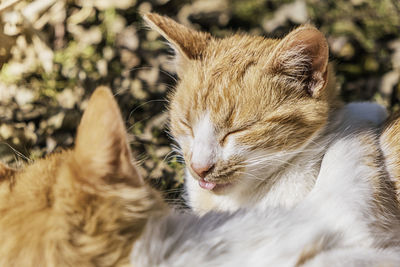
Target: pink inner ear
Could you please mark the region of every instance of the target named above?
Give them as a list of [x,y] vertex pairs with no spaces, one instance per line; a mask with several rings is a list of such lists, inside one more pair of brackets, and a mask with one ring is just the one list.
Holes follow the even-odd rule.
[[327,42],[323,34],[314,27],[306,25],[295,30],[288,34],[281,42],[278,46],[276,52],[273,56],[274,60],[273,67],[276,71],[284,73],[292,77],[298,77],[299,80],[307,82],[307,89],[313,97],[319,97],[327,82],[327,74],[329,54],[329,50]]
[[289,39],[286,41],[285,50],[296,50],[300,49],[301,53],[305,56],[310,58],[313,71],[317,71],[322,73],[326,71],[328,63],[329,52],[328,45],[325,38],[323,34],[316,29],[310,26],[306,26],[298,29],[288,35],[284,40]]
[[313,71],[317,71],[322,73],[326,72],[328,61],[329,52],[327,43],[324,37],[320,32],[314,29],[310,31],[306,31],[300,35],[300,42],[304,44],[308,53],[312,59],[312,67]]

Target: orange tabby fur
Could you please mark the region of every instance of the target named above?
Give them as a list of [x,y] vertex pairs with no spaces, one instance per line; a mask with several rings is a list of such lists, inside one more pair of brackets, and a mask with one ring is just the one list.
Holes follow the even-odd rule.
[[387,169],[396,188],[397,192],[397,199],[400,204],[400,145],[399,147],[400,141],[400,114],[398,113],[392,116],[388,121],[386,125],[380,138],[380,142],[383,153],[385,158]]
[[[315,98],[309,97],[308,92],[303,89],[304,85],[281,74],[277,75],[277,69],[268,66],[270,61],[278,61],[272,57],[279,41],[244,35],[234,35],[224,39],[213,39],[209,43],[201,61],[197,60],[185,61],[185,72],[177,88],[171,96],[170,116],[171,120],[171,129],[174,136],[190,134],[185,124],[192,125],[196,122],[204,111],[208,110],[217,129],[219,139],[223,140],[224,135],[228,132],[244,128],[251,125],[253,134],[239,137],[238,142],[251,147],[278,147],[277,144],[285,144],[278,149],[295,148],[307,141],[317,131],[325,125],[331,108],[336,107],[338,102],[334,101],[335,92],[334,83],[327,79],[328,89],[315,91]],[[240,109],[236,106],[238,98],[241,102]],[[277,62],[275,67],[280,68],[282,64]],[[303,30],[310,26],[305,26],[299,29]],[[264,106],[267,111],[259,108]],[[285,127],[280,126],[285,123]]]
[[128,265],[128,256],[134,240],[138,237],[150,215],[162,211],[165,207],[158,195],[145,184],[133,164],[124,126],[118,107],[109,90],[104,88],[98,88],[90,100],[78,130],[75,149],[51,155],[19,170],[13,170],[0,163],[0,266],[119,266]]
[[[171,96],[171,129],[174,135],[188,134],[188,129],[185,124],[191,125],[204,110],[208,109],[217,128],[221,139],[228,129],[234,129],[258,122],[254,127],[254,135],[242,137],[239,142],[254,147],[269,147],[273,144],[284,143],[287,148],[296,147],[306,140],[325,124],[331,108],[336,108],[339,103],[336,97],[336,87],[332,70],[328,70],[327,60],[328,56],[328,47],[324,37],[318,30],[309,25],[299,27],[282,40],[276,39],[267,39],[263,37],[237,34],[222,39],[212,38],[208,33],[198,32],[187,28],[168,18],[153,13],[145,14],[146,21],[157,30],[179,50],[177,54],[177,72],[181,75],[178,87]],[[313,84],[306,80],[305,65],[312,65],[316,77]],[[264,134],[277,131],[274,126],[279,123],[284,123],[288,127],[279,127],[280,134]],[[293,57],[294,53],[304,53],[304,57]],[[304,46],[305,43],[316,43],[320,46]],[[266,138],[275,137],[268,140],[258,140],[262,134]],[[307,54],[319,55],[311,59],[306,57]],[[300,75],[304,75],[304,80],[295,80]],[[236,107],[237,99],[241,102],[240,108]],[[258,107],[265,107],[269,110],[262,110]],[[303,89],[309,86],[309,92]]]
[[[125,129],[117,106],[109,90],[101,88],[94,93],[85,112],[78,131],[75,149],[51,155],[28,166],[21,170],[14,170],[0,163],[0,237],[2,241],[0,245],[0,266],[123,266],[128,265],[127,257],[135,240],[139,237],[149,217],[165,214],[167,210],[158,194],[145,185],[131,162],[130,150],[126,138]],[[382,136],[381,145],[390,144],[391,151],[400,151],[400,144],[397,132],[400,118],[389,123]],[[386,193],[385,186],[376,186],[378,205],[382,208],[376,213],[383,217],[397,209],[390,202],[391,195]],[[319,253],[320,248],[307,247],[298,262],[299,266]],[[383,163],[379,151],[372,148],[370,165],[379,170]],[[387,154],[386,162],[398,162],[391,166],[395,177],[399,177],[398,152]],[[371,143],[371,147],[376,147],[373,139],[365,138],[363,142]],[[387,230],[390,225],[377,225]],[[391,245],[389,240],[383,245]]]
[[[202,213],[209,210],[234,210],[241,207],[254,206],[256,202],[261,201],[266,205],[278,205],[291,206],[301,200],[311,189],[315,181],[324,150],[332,139],[345,130],[340,129],[344,116],[340,109],[343,105],[338,99],[334,74],[328,63],[329,55],[328,45],[324,35],[311,25],[303,25],[292,31],[282,39],[273,39],[243,34],[236,34],[222,38],[216,38],[207,33],[199,32],[188,28],[166,17],[153,13],[149,13],[143,16],[147,23],[171,43],[176,52],[175,64],[179,78],[176,88],[170,95],[170,125],[171,133],[179,144],[187,167],[187,190],[189,203],[196,212]],[[197,129],[204,120],[208,126],[208,135]],[[297,173],[299,168],[304,169],[303,175],[297,179]],[[264,164],[248,166],[258,160],[264,160]],[[206,175],[199,175],[200,170],[208,170]],[[212,188],[207,191],[204,186],[207,182]],[[207,147],[209,152],[203,154],[202,147]],[[201,136],[210,136],[202,138],[202,145],[198,140]],[[288,196],[284,195],[286,189]]]

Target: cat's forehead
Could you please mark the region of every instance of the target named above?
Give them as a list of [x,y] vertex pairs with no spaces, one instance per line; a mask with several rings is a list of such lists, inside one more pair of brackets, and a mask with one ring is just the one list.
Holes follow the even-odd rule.
[[244,54],[248,56],[254,55],[255,56],[265,53],[272,49],[279,43],[280,39],[273,39],[267,38],[260,36],[254,36],[246,34],[236,34],[224,38],[216,39],[212,39],[207,47],[206,46],[205,56],[218,56],[235,55]]
[[266,109],[273,108],[273,103],[279,102],[278,98],[284,95],[271,92],[279,87],[267,73],[265,68],[266,62],[277,41],[260,37],[236,35],[228,38],[216,40],[210,44],[203,60],[193,62],[185,72],[173,98],[178,105],[171,105],[173,111],[175,106],[179,106],[179,112],[184,111],[186,118],[193,123],[197,121],[209,112],[211,121],[221,127],[230,127],[235,123],[249,122],[253,119],[259,119],[260,114],[266,114]]
[[230,75],[236,75],[242,72],[251,64],[265,63],[270,56],[271,52],[279,41],[274,39],[267,39],[259,36],[241,35],[235,35],[221,39],[213,39],[205,49],[202,61],[203,66],[211,75],[216,76],[223,74]]

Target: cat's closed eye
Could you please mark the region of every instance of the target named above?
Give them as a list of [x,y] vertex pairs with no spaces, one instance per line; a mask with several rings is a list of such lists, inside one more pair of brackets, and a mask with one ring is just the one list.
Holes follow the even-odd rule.
[[179,123],[182,127],[183,125],[184,130],[188,132],[189,134],[190,132],[191,137],[195,138],[194,137],[194,135],[192,127],[189,125],[190,124],[182,120],[179,120]]
[[226,143],[228,139],[228,137],[231,137],[233,135],[244,132],[244,131],[248,130],[248,127],[244,127],[246,128],[241,128],[234,130],[230,131],[223,136],[220,141],[221,146],[224,146]]

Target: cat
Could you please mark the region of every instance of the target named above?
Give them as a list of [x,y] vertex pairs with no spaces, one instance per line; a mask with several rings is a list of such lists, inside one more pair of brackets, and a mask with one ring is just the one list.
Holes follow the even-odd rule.
[[172,213],[165,217],[150,220],[143,234],[134,245],[131,256],[131,265],[144,267],[157,266],[244,266],[354,266],[400,266],[400,218],[391,183],[385,167],[385,162],[398,162],[391,166],[399,172],[400,166],[400,154],[391,154],[384,158],[380,150],[381,146],[390,144],[392,148],[400,149],[399,117],[396,122],[397,127],[389,127],[381,137],[381,142],[389,142],[384,144],[378,142],[377,133],[369,132],[353,134],[334,142],[326,152],[316,184],[306,198],[291,208],[271,207],[264,210],[254,209],[242,209],[233,213],[225,212],[209,212],[200,217],[189,214],[180,214]]
[[[79,126],[74,149],[50,155],[17,171],[0,163],[0,266],[186,266],[189,262],[194,266],[237,266],[242,263],[248,266],[294,266],[318,266],[345,262],[357,267],[360,263],[396,266],[400,263],[399,251],[396,247],[399,243],[399,226],[392,223],[393,204],[387,190],[384,168],[384,160],[392,163],[392,170],[400,168],[395,162],[397,155],[388,153],[386,158],[381,157],[374,135],[344,139],[331,146],[322,163],[329,166],[334,162],[344,162],[343,168],[322,168],[316,185],[306,199],[293,208],[271,208],[264,212],[243,209],[233,214],[226,212],[219,213],[211,212],[202,217],[189,213],[178,213],[168,208],[158,193],[150,188],[139,175],[133,163],[125,129],[118,107],[110,91],[102,87],[96,90],[90,99]],[[391,148],[400,147],[396,128],[400,121],[392,124],[384,131],[381,141],[391,143]]]
[[48,156],[20,170],[15,170],[0,163],[0,266],[130,266],[128,257],[134,240],[138,237],[151,214],[163,213],[166,207],[158,193],[146,185],[133,164],[124,124],[118,107],[110,91],[105,88],[99,88],[93,94],[84,113],[77,133],[76,144],[73,150],[68,150]]
[[186,166],[185,184],[188,203],[195,212],[202,214],[210,210],[233,211],[240,208],[256,206],[263,209],[272,206],[291,207],[303,199],[313,188],[320,169],[321,160],[330,143],[353,132],[380,125],[387,116],[383,107],[372,103],[353,103],[343,106],[336,96],[337,90],[332,68],[328,63],[329,51],[327,42],[323,34],[311,25],[300,26],[281,39],[271,39],[243,34],[236,34],[220,39],[212,37],[209,33],[192,30],[166,17],[153,13],[144,14],[144,19],[151,28],[157,31],[169,42],[176,52],[175,63],[177,74],[180,79],[170,98],[170,127],[172,135],[180,147]]

